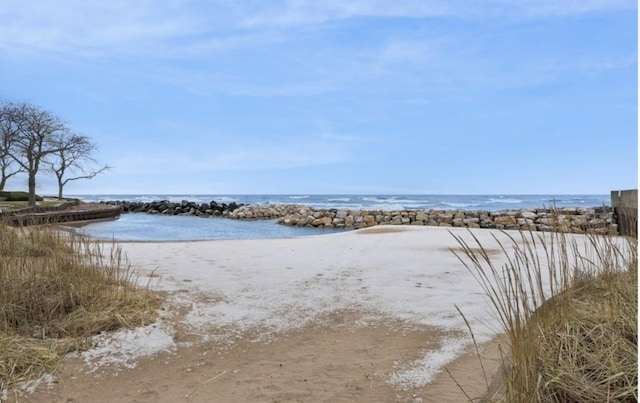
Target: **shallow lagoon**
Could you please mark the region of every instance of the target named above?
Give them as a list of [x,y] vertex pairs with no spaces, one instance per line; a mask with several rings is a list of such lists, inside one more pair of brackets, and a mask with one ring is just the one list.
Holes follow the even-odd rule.
[[292,237],[307,236],[341,232],[346,230],[303,227],[295,227],[279,225],[273,220],[240,221],[219,217],[202,218],[191,216],[170,216],[141,213],[122,214],[117,220],[92,223],[78,229],[77,232],[94,238],[124,241],[160,241],[214,239],[252,239]]

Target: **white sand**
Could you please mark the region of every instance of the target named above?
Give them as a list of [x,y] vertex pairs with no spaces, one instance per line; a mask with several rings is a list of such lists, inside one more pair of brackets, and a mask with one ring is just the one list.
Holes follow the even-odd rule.
[[[282,332],[315,323],[328,314],[341,311],[361,311],[373,318],[382,316],[401,320],[408,326],[434,326],[452,332],[449,340],[436,351],[429,351],[425,357],[394,373],[391,380],[400,386],[425,384],[449,362],[471,345],[465,325],[455,306],[459,307],[470,322],[480,342],[488,341],[499,328],[491,314],[482,291],[477,283],[449,249],[459,247],[449,231],[471,240],[467,230],[430,227],[376,227],[350,232],[309,237],[281,239],[129,243],[121,244],[133,267],[159,275],[151,280],[154,288],[171,292],[172,301],[189,309],[186,320],[193,333],[209,339],[232,341],[243,337],[248,330],[260,329],[250,333],[255,340],[266,341]],[[480,230],[474,232],[485,248],[498,248],[492,235],[505,239],[505,235],[496,231]],[[113,351],[105,352],[117,363],[117,351],[127,351],[126,361],[131,361],[130,350],[122,347],[124,340],[120,335]],[[167,349],[166,339],[156,337],[159,349]],[[98,353],[90,352],[92,359],[98,363]]]

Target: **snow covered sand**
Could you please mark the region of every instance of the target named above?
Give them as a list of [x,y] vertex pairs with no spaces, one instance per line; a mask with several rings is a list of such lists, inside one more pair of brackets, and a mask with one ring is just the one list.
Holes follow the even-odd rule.
[[[150,282],[152,288],[167,292],[168,298],[162,321],[142,330],[120,332],[101,340],[101,346],[68,361],[58,385],[30,396],[32,401],[85,401],[113,401],[114,397],[131,401],[465,401],[443,370],[444,366],[454,368],[472,352],[471,340],[455,304],[465,314],[481,343],[493,339],[498,328],[481,288],[449,248],[460,248],[450,232],[472,241],[467,229],[429,227],[381,226],[350,232],[318,236],[282,239],[121,243],[132,265],[141,271],[140,283]],[[506,234],[489,230],[473,230],[485,248],[493,252],[497,263],[504,259],[493,236],[506,241]],[[480,394],[485,382],[475,366],[469,367],[463,364],[459,382]]]

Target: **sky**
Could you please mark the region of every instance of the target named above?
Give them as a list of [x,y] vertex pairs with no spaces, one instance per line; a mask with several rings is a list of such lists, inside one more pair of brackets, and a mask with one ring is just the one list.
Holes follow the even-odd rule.
[[[636,0],[264,0],[92,0],[0,0],[0,99],[32,103],[59,116],[75,131],[91,138],[99,148],[94,156],[98,164],[109,164],[114,169],[93,179],[69,182],[65,194],[608,194],[612,190],[637,188],[638,176],[638,12]],[[57,193],[54,176],[38,175],[38,193]],[[6,187],[17,190],[26,188],[26,178],[18,177]]]

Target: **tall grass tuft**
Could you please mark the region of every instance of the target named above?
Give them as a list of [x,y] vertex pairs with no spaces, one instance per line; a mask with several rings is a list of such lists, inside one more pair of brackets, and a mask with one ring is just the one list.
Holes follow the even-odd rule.
[[137,287],[133,271],[124,258],[120,247],[110,244],[103,244],[75,234],[60,231],[53,228],[34,227],[16,228],[0,224],[0,349],[3,353],[0,357],[0,391],[16,387],[21,382],[37,379],[57,366],[66,353],[88,345],[89,337],[100,332],[112,330],[125,326],[131,327],[147,324],[155,319],[160,301],[159,296],[144,288]]
[[495,265],[486,250],[472,233],[473,241],[467,242],[461,237],[453,234],[464,252],[456,254],[484,289],[506,335],[508,348],[503,357],[502,394],[484,400],[495,402],[540,402],[567,403],[638,402],[637,332],[637,239],[595,235],[576,235],[554,232],[504,232],[508,241],[501,241],[494,236],[506,258],[506,263],[499,268]]

